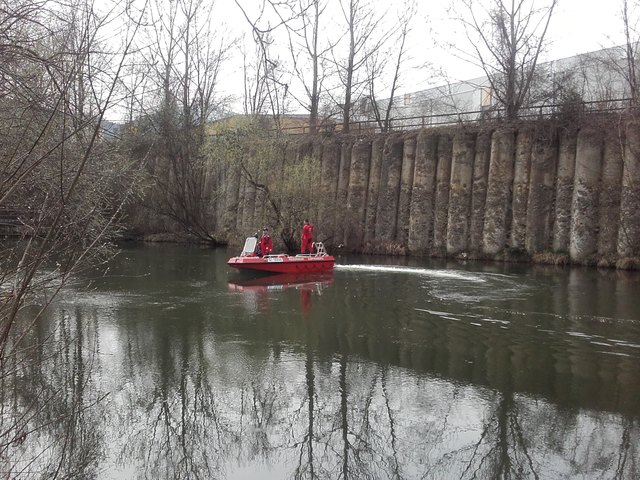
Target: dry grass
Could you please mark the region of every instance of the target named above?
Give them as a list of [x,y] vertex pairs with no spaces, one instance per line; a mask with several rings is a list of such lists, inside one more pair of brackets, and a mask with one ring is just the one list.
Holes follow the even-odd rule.
[[564,253],[543,252],[533,255],[532,260],[535,263],[540,264],[560,266],[570,265],[570,259],[568,254]]
[[640,258],[636,257],[625,257],[618,260],[615,265],[617,269],[624,270],[640,270]]
[[602,269],[611,268],[615,268],[615,264],[616,266],[615,260],[613,260],[609,258],[601,258],[597,263],[597,267]]
[[363,253],[368,254],[385,255],[402,256],[406,256],[408,253],[407,248],[395,242],[370,242],[365,245],[363,249]]

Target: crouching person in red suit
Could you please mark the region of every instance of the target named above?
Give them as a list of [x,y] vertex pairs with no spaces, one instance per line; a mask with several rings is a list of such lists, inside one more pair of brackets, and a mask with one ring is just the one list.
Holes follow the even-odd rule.
[[270,255],[272,251],[272,240],[270,236],[267,228],[265,227],[259,242],[259,246],[260,256]]

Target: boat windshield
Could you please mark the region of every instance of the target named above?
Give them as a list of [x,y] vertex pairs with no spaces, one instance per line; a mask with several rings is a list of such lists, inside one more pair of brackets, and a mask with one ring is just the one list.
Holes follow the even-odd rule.
[[257,238],[255,237],[249,237],[247,238],[246,238],[244,246],[241,255],[246,255],[253,254],[256,250]]

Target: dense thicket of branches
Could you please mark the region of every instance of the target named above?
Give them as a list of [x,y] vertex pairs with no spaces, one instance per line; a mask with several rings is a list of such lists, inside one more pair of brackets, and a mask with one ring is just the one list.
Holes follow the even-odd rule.
[[[321,175],[321,162],[308,143],[306,147],[298,140],[289,138],[260,124],[254,117],[234,122],[234,128],[217,135],[211,139],[210,154],[212,158],[222,170],[223,183],[228,187],[224,193],[227,203],[223,205],[224,217],[220,219],[220,228],[236,236],[240,229],[242,234],[252,234],[258,220],[269,227],[274,240],[280,240],[288,251],[296,251],[300,248],[299,241],[300,227],[304,219],[316,214],[319,205],[327,200],[319,186]],[[253,202],[241,197],[247,192],[251,192],[256,204],[254,212],[243,214],[243,204],[253,208]],[[238,202],[229,201],[234,196],[229,190],[234,187]],[[243,189],[239,188],[240,183],[247,186]]]
[[[251,29],[253,38],[258,46],[256,60],[248,59],[245,51],[245,79],[245,91],[249,96],[250,113],[254,115],[271,115],[277,125],[281,116],[292,111],[304,110],[309,113],[308,127],[311,133],[328,124],[341,123],[341,130],[348,132],[352,123],[362,119],[362,105],[369,105],[381,91],[393,97],[400,85],[399,80],[404,69],[397,66],[406,55],[405,40],[415,8],[415,0],[406,0],[390,6],[368,0],[342,0],[334,3],[323,0],[259,0],[254,14],[244,2],[236,1]],[[390,63],[383,57],[398,59]]]
[[132,157],[143,163],[148,188],[138,193],[138,202],[145,210],[134,221],[144,229],[186,232],[202,240],[215,243],[213,235],[214,220],[212,208],[216,193],[212,181],[213,169],[206,150],[207,127],[221,107],[220,100],[215,95],[218,74],[231,42],[213,28],[213,5],[201,0],[178,0],[167,5],[159,1],[150,7],[151,24],[142,36],[145,40],[139,52],[138,70],[146,96],[138,98],[124,138]]
[[492,0],[488,2],[481,2],[473,0],[464,0],[462,3],[466,9],[460,16],[473,53],[469,57],[481,67],[487,78],[493,94],[507,119],[514,120],[522,107],[535,102],[530,102],[530,96],[540,58],[546,44],[546,35],[557,1],[552,0],[540,7],[530,0]]
[[[115,99],[118,83],[135,30],[135,22],[126,20],[135,12],[127,5],[114,6],[121,15],[117,33],[123,43],[109,47],[100,39],[101,32],[112,28],[109,16],[99,14],[91,1],[54,2],[30,0],[0,1],[0,175],[0,210],[13,224],[12,230],[22,235],[15,241],[2,243],[0,255],[0,380],[3,392],[11,391],[19,396],[12,400],[21,415],[3,414],[0,418],[0,458],[6,458],[7,449],[24,441],[24,433],[38,428],[42,406],[52,399],[53,392],[41,392],[36,397],[7,387],[21,384],[20,379],[29,377],[30,364],[23,362],[22,337],[28,333],[52,298],[78,269],[103,261],[111,252],[109,240],[117,229],[120,208],[131,190],[135,175],[130,174],[127,161],[120,155],[104,129],[103,116]],[[2,469],[8,477],[18,476],[20,465],[14,464]],[[25,319],[21,313],[27,306],[30,313]]]

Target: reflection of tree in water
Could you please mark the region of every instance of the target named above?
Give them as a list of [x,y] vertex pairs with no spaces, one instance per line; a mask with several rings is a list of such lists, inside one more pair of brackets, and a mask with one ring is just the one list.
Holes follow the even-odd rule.
[[[201,341],[194,352],[182,346],[167,357],[178,355],[179,361],[167,360],[163,368],[170,373],[154,391],[154,396],[138,407],[141,419],[154,412],[126,442],[132,449],[124,455],[131,458],[142,455],[146,478],[195,478],[222,477],[237,465],[279,463],[288,465],[283,478],[309,479],[318,478],[547,478],[551,471],[568,476],[588,476],[599,471],[604,478],[633,478],[637,471],[637,422],[628,421],[621,430],[615,416],[597,412],[591,415],[571,414],[545,402],[507,392],[478,391],[472,386],[461,386],[430,378],[416,378],[407,387],[398,382],[399,372],[387,366],[377,366],[343,354],[325,361],[308,347],[294,370],[274,354],[244,367],[242,373],[224,371],[225,356],[205,356],[206,346]],[[189,364],[202,368],[189,372]]]
[[[294,478],[298,479],[307,478],[318,478],[315,464],[316,460],[314,454],[314,446],[318,441],[315,432],[315,419],[316,411],[315,406],[317,398],[315,390],[315,377],[313,357],[311,350],[307,347],[305,362],[306,397],[307,409],[307,430],[299,443],[293,443],[292,448],[299,448],[299,455],[297,465],[294,474]],[[296,411],[296,417],[300,412],[301,408]]]
[[[51,344],[38,343],[37,359],[16,383],[4,378],[4,405],[47,404],[31,421],[23,449],[47,446],[52,466],[80,478],[94,476],[101,466],[102,452],[118,451],[118,462],[139,478],[226,478],[241,466],[250,465],[258,473],[262,465],[277,465],[282,478],[312,479],[317,478],[547,478],[554,474],[567,477],[638,478],[638,421],[612,413],[564,409],[544,400],[510,391],[508,379],[495,389],[420,374],[384,363],[372,362],[346,348],[328,354],[314,344],[316,337],[310,334],[306,345],[290,347],[284,342],[262,343],[217,341],[204,333],[202,316],[179,325],[157,321],[142,327],[125,321],[117,334],[124,356],[94,355],[108,338],[101,338],[94,319],[78,309],[72,322],[65,319],[56,339],[66,346],[56,351]],[[118,382],[107,401],[93,408],[100,396],[90,372]],[[34,379],[48,386],[48,398],[36,403],[27,385]],[[119,359],[123,373],[108,372]],[[114,438],[111,446],[103,438]],[[64,391],[54,386],[68,385]]]
[[464,462],[466,466],[460,478],[513,478],[519,478],[526,477],[539,478],[528,449],[527,443],[524,439],[522,428],[514,404],[513,393],[509,392],[497,396],[494,400],[494,408],[485,420],[483,429],[477,442],[471,446],[471,454]]
[[[183,329],[180,337],[172,338],[169,331],[155,336],[155,341],[159,342],[157,354],[157,379],[148,395],[146,389],[137,389],[131,400],[128,411],[130,417],[125,421],[136,426],[124,443],[121,458],[129,462],[133,459],[142,464],[143,478],[213,478],[219,476],[225,457],[231,452],[231,447],[238,439],[225,415],[224,408],[219,404],[220,396],[212,387],[201,335],[192,335],[188,329]],[[144,352],[132,351],[133,359],[129,359],[132,365],[137,357],[144,356]],[[135,373],[141,384],[147,372],[139,371]],[[136,345],[145,348],[145,343],[135,341]]]
[[[237,371],[237,365],[219,351],[218,346],[205,341],[201,321],[193,321],[175,331],[157,326],[148,331],[131,331],[127,343],[130,357],[125,360],[125,366],[136,365],[131,373],[136,386],[130,393],[127,418],[121,423],[136,425],[123,442],[120,457],[126,462],[137,463],[145,478],[225,478],[225,472],[236,465],[254,462],[260,463],[277,453],[286,437],[285,429],[291,399],[287,395],[278,371],[268,370],[275,358],[265,358],[256,365],[245,365]],[[150,361],[146,364],[140,364],[139,359],[145,357]],[[149,355],[149,345],[153,345],[153,352]],[[150,385],[145,378],[155,379]]]
[[[90,318],[75,310],[75,321],[69,321],[68,312],[62,311],[56,328],[47,331],[41,327],[24,340],[25,347],[9,359],[12,367],[3,369],[0,388],[2,411],[0,418],[0,469],[3,478],[95,478],[97,463],[102,457],[104,439],[101,429],[96,427],[103,421],[97,406],[104,398],[97,390],[91,376],[97,346],[90,334],[95,330],[95,318]],[[10,439],[5,432],[15,433]]]
[[581,415],[564,411],[558,407],[524,397],[520,397],[508,391],[496,392],[493,399],[487,406],[487,411],[479,437],[475,442],[453,453],[464,468],[459,478],[463,479],[486,478],[548,478],[551,471],[559,478],[638,478],[638,450],[628,441],[632,431],[637,438],[638,429],[633,421],[623,421],[621,445],[616,445],[616,437],[621,434],[613,418],[607,419],[605,413]]
[[241,415],[239,435],[240,448],[246,452],[247,460],[252,461],[258,461],[262,458],[266,459],[280,447],[279,441],[272,445],[274,439],[271,430],[275,429],[282,420],[282,411],[278,412],[279,407],[285,406],[283,400],[278,393],[280,389],[276,382],[266,381],[262,384],[254,383],[249,387],[243,388],[241,392]]
[[[327,378],[317,377],[313,356],[307,353],[305,364],[307,418],[305,430],[299,430],[296,442],[291,444],[298,452],[294,478],[546,478],[557,473],[560,477],[638,478],[638,421],[626,420],[620,426],[620,417],[602,412],[585,413],[568,411],[543,401],[505,391],[484,391],[480,397],[472,386],[438,385],[438,381],[417,381],[407,396],[395,385],[389,386],[389,367],[370,368],[342,354],[331,364],[332,388],[325,384]],[[415,402],[422,403],[419,413],[415,410]],[[333,391],[333,398],[325,397],[328,390]]]
[[[303,421],[306,406],[306,429],[299,429],[290,446],[298,451],[296,468],[292,476],[297,479],[308,478],[404,478],[399,441],[396,431],[396,416],[399,410],[391,405],[394,401],[387,386],[388,367],[367,368],[363,365],[350,365],[348,356],[344,354],[328,366],[329,377],[338,376],[330,379],[323,375],[319,379],[315,372],[317,362],[311,352],[307,350],[305,365],[306,394],[303,406],[296,411],[296,420]],[[320,370],[328,367],[320,363]]]

